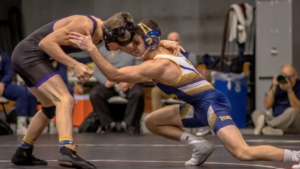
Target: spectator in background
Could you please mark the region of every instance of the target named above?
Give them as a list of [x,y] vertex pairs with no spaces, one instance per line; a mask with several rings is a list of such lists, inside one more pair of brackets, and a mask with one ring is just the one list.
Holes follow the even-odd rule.
[[[265,98],[264,103],[265,109],[269,109],[272,108],[273,114],[269,114],[265,111],[257,110],[253,112],[252,117],[254,123],[256,127],[254,133],[255,135],[259,135],[261,132],[265,135],[282,135],[283,133],[290,134],[300,134],[300,80],[298,79],[298,75],[294,68],[290,65],[284,65],[281,70],[282,74],[287,76],[286,81],[288,83],[278,83],[277,76],[274,76],[272,85],[270,89]],[[264,125],[267,124],[267,126]]]
[[12,83],[13,78],[14,74],[13,69],[11,65],[11,59],[9,55],[5,52],[0,49],[0,96],[6,98],[10,100],[16,101],[15,107],[16,105],[17,119],[17,129],[16,134],[21,135],[25,135],[25,134],[27,130],[27,118],[29,118],[29,122],[30,121],[37,111],[37,99],[29,92],[25,86],[20,86],[13,84]]
[[[139,134],[140,127],[139,122],[143,112],[144,108],[144,94],[143,89],[141,84],[135,84],[133,88],[129,89],[123,87],[125,83],[119,83],[115,89],[115,82],[110,82],[99,70],[95,65],[94,70],[94,76],[100,84],[95,85],[90,92],[90,99],[93,105],[94,111],[98,113],[101,124],[101,128],[98,128],[103,131],[108,129],[113,130],[116,126],[116,124],[112,118],[111,114],[108,109],[107,100],[114,96],[118,96],[120,91],[126,95],[125,97],[128,101],[125,113],[125,117],[121,124],[122,128],[126,131],[128,131],[129,127],[135,125],[135,132]],[[117,68],[122,68],[122,67],[134,65],[138,64],[137,60],[132,56],[124,52],[120,51],[107,51],[103,45],[100,50],[104,57]]]
[[[193,53],[191,53],[187,51],[185,52],[181,52],[192,64],[195,68],[197,65],[197,58],[195,54]],[[176,32],[173,32],[169,33],[169,34],[167,38],[168,40],[175,41],[179,43],[179,45],[183,46],[181,42],[181,40],[180,35]]]

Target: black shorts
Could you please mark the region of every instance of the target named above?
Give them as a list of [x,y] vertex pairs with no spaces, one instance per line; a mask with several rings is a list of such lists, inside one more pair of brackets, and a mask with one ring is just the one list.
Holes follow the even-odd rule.
[[57,70],[54,68],[50,60],[48,55],[38,47],[38,43],[31,42],[24,40],[18,44],[15,48],[12,55],[12,63],[13,67],[15,70],[22,78],[29,87],[34,87],[38,88],[38,87],[50,78],[55,75],[58,74]]

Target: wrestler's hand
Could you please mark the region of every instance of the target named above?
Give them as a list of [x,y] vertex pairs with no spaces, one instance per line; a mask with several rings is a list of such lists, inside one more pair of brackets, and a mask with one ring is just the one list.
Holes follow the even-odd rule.
[[90,68],[86,65],[78,62],[72,69],[74,72],[78,80],[82,83],[88,82],[89,81],[89,77],[90,79],[93,75],[93,71],[89,69]]
[[76,32],[71,32],[68,36],[69,39],[68,39],[71,44],[76,47],[81,48],[79,49],[84,50],[89,51],[87,50],[94,48],[92,47],[96,47],[95,46],[92,41],[92,38],[88,30],[86,28],[86,35],[81,34]]
[[178,56],[180,55],[181,51],[184,52],[185,52],[184,48],[181,46],[180,46],[178,42],[167,40],[161,40],[159,45],[167,49],[170,49],[174,51],[173,54],[173,55]]
[[110,88],[114,86],[115,82],[112,82],[108,80],[105,82],[105,87],[108,88]]
[[129,87],[128,83],[124,82],[120,82],[119,84],[118,82],[117,89],[119,91],[126,92],[127,91]]
[[127,83],[129,89],[131,89],[135,84],[136,83]]

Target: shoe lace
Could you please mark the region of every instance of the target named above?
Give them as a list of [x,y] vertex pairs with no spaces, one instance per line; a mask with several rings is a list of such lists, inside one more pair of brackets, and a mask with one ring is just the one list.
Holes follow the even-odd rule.
[[298,153],[297,151],[293,157],[292,156],[292,161],[299,162],[300,162],[300,150]]

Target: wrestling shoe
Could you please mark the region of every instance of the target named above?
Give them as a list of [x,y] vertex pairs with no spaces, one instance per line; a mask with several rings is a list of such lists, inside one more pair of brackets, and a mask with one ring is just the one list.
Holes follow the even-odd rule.
[[32,155],[33,149],[34,148],[26,148],[18,147],[18,148],[13,156],[12,155],[11,161],[13,164],[18,165],[47,165],[48,163],[44,160],[39,159],[35,157]]
[[58,160],[58,164],[61,166],[66,167],[70,167],[80,169],[96,169],[96,166],[86,161],[79,156],[77,155],[76,150],[76,146],[74,145],[65,145],[62,147],[60,147],[60,152]]
[[295,162],[299,162],[299,164],[295,165],[292,166],[293,169],[300,169],[300,151],[293,151],[292,161]]
[[190,160],[185,163],[185,165],[192,166],[197,166],[203,164],[207,159],[213,152],[215,148],[213,143],[210,142],[206,140],[195,140],[191,142],[190,142],[188,146],[190,147],[194,147],[192,157]]

